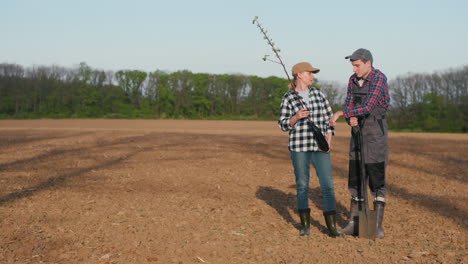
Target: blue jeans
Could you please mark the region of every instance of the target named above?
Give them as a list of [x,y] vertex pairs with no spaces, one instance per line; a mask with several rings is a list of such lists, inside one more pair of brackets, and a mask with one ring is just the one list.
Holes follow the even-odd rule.
[[319,182],[322,193],[324,203],[323,208],[323,212],[336,211],[336,203],[335,199],[332,172],[330,153],[318,152],[295,152],[291,151],[290,153],[296,180],[296,185],[298,209],[304,209],[309,208],[308,201],[309,184],[310,174],[310,163],[312,163],[314,167],[319,180]]

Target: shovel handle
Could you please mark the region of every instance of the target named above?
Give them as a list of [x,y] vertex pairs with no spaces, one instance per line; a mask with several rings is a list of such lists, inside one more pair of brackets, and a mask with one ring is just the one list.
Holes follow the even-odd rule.
[[360,126],[358,126],[360,125],[352,127],[352,129],[355,141],[355,145],[357,145],[359,150],[359,159],[360,165],[359,163],[360,171],[359,175],[360,177],[360,192],[362,197],[358,197],[363,199],[363,209],[367,211],[369,207],[368,206],[367,182],[368,179],[366,174],[365,165],[365,159],[364,148],[362,130]]

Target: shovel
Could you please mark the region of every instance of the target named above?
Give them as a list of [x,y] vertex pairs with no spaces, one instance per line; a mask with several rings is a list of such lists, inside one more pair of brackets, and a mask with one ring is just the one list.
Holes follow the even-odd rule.
[[359,126],[352,127],[355,136],[356,142],[356,146],[358,146],[360,155],[359,154],[360,168],[360,189],[358,193],[360,193],[360,198],[362,202],[359,207],[358,222],[358,236],[363,238],[374,239],[376,238],[377,220],[377,216],[375,210],[371,210],[369,207],[368,198],[367,188],[368,184],[368,179],[365,168],[364,150],[363,141],[363,137],[362,132]]

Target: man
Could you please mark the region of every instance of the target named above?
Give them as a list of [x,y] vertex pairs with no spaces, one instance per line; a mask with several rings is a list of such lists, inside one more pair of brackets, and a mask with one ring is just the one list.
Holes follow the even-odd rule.
[[[380,70],[373,68],[373,58],[370,50],[360,48],[352,54],[344,58],[350,60],[354,73],[349,80],[344,110],[334,114],[330,121],[330,125],[334,126],[337,119],[343,115],[351,127],[359,126],[363,139],[363,148],[366,174],[368,175],[370,188],[374,197],[374,208],[377,214],[377,238],[384,238],[384,232],[382,226],[384,214],[386,192],[385,175],[385,171],[388,158],[388,128],[385,115],[390,102],[386,77]],[[346,227],[343,229],[343,233],[349,235],[356,235],[357,224],[355,220],[358,215],[358,209],[363,200],[358,194],[360,184],[359,179],[360,170],[359,161],[356,152],[356,140],[354,134],[350,143],[350,153],[348,186],[351,194],[350,216],[350,220]]]

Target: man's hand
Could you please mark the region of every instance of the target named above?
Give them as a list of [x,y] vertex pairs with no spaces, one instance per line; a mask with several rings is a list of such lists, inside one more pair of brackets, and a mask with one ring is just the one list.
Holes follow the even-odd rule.
[[358,125],[358,118],[356,117],[351,117],[349,121],[349,125],[352,127],[354,127]]

